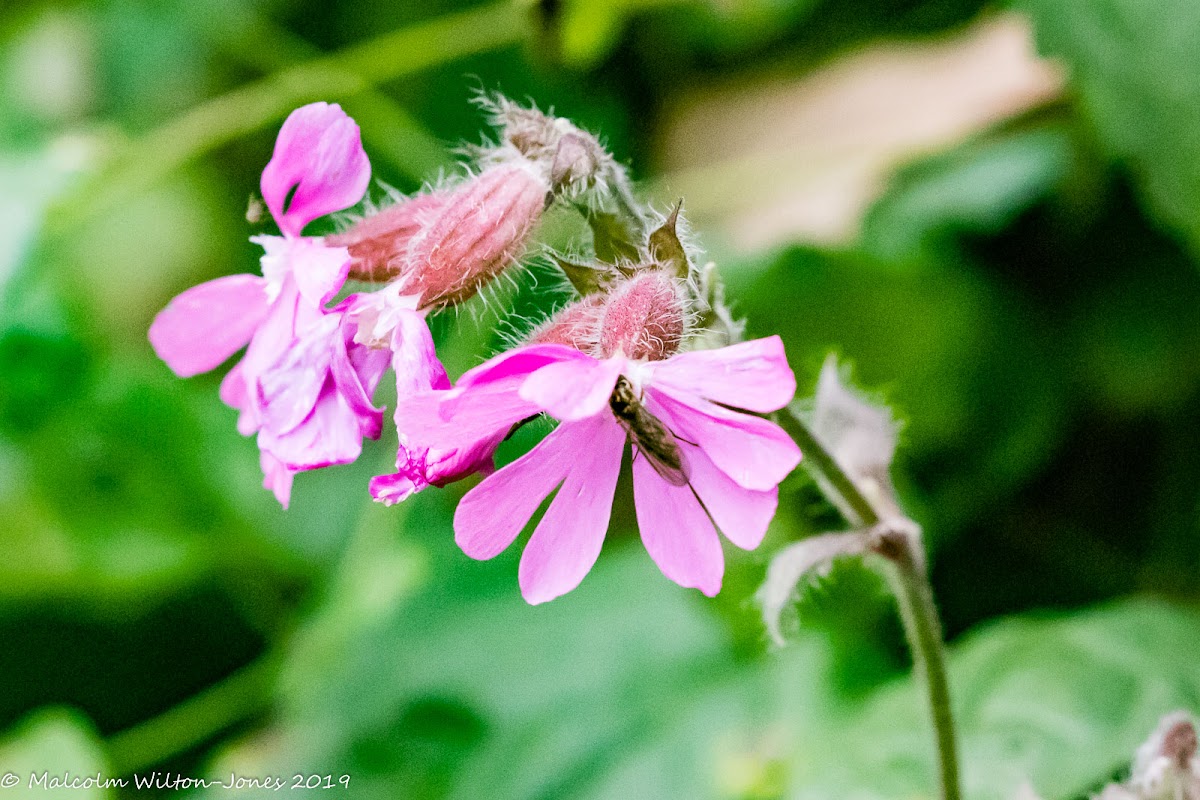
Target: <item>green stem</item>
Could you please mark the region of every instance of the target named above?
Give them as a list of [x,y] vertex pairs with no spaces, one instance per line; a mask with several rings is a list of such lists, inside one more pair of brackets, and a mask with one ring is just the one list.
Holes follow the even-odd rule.
[[269,708],[272,690],[278,666],[276,657],[267,656],[152,719],[114,735],[107,742],[111,768],[116,774],[127,775],[155,765],[201,744],[229,727]]
[[51,224],[55,230],[63,230],[148,187],[196,157],[280,119],[297,106],[311,101],[354,98],[370,91],[374,85],[399,78],[436,65],[517,42],[526,34],[527,8],[513,0],[502,1],[425,21],[281,71],[200,104],[124,147],[110,164],[59,206]]
[[[915,670],[924,684],[934,730],[939,765],[940,797],[944,800],[961,800],[957,747],[940,619],[922,556],[916,549],[921,546],[916,536],[900,535],[888,539],[889,548],[879,550],[888,562],[888,578],[897,602],[906,637],[912,654]],[[852,524],[867,529],[877,526],[885,517],[860,490],[804,422],[797,404],[793,403],[776,419],[801,447],[807,468],[819,474],[844,502],[841,506],[851,510],[857,518],[849,520]]]
[[913,656],[914,668],[923,678],[933,725],[939,760],[940,797],[944,800],[960,800],[957,746],[940,620],[926,573],[913,558],[894,560],[889,569],[889,582],[896,597],[903,625]]
[[802,412],[798,403],[794,402],[783,412],[777,415],[777,421],[796,442],[804,456],[803,464],[811,471],[819,473],[838,494],[844,502],[841,507],[850,508],[858,518],[847,520],[857,527],[869,528],[879,523],[882,517],[870,502],[803,421]]

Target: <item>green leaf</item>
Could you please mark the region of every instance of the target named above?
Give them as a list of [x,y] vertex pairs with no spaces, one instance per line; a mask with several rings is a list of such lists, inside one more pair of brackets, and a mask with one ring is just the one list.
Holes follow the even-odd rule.
[[[1045,797],[1074,797],[1086,792],[1128,762],[1162,715],[1176,709],[1200,710],[1200,669],[1185,644],[1200,638],[1200,614],[1151,601],[1131,600],[1072,615],[1006,619],[971,633],[951,654],[950,677],[964,765],[965,796],[979,800],[1008,800],[1027,779]],[[797,777],[798,798],[837,797],[932,797],[935,778],[931,734],[917,686],[904,679],[880,693],[849,721],[803,742]]]
[[[115,796],[103,783],[115,777],[108,771],[101,745],[87,720],[77,712],[65,709],[49,709],[36,712],[19,723],[0,744],[0,774],[16,775],[20,782],[10,788],[6,783],[0,793],[11,791],[13,796],[42,797],[52,800],[101,800]],[[48,788],[56,780],[69,784],[56,788]]]
[[979,141],[906,167],[892,181],[887,193],[871,208],[863,222],[861,246],[865,252],[888,262],[913,262],[937,257],[937,249],[952,245],[954,235],[961,233],[990,234],[1003,230],[1023,211],[1047,194],[1067,177],[1075,157],[1069,132],[1058,126],[1048,126]]
[[1027,0],[1026,5],[1033,15],[1039,48],[1044,54],[1065,60],[1083,109],[1109,153],[1132,171],[1151,210],[1165,225],[1179,233],[1195,252],[1200,252],[1200,127],[1196,123],[1196,109],[1200,107],[1200,5],[1190,0]]

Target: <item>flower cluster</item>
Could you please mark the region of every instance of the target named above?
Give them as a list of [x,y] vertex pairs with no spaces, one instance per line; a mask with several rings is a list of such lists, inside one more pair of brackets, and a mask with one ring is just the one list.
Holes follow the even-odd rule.
[[[518,572],[522,593],[531,604],[553,599],[578,585],[602,549],[625,447],[631,445],[634,500],[641,538],[666,577],[712,596],[720,589],[725,563],[717,530],[740,548],[756,548],[776,510],[777,486],[801,459],[795,443],[765,416],[789,403],[796,386],[778,337],[744,342],[723,303],[712,267],[699,272],[678,233],[679,209],[662,220],[636,205],[624,171],[594,137],[565,120],[497,98],[489,103],[500,141],[474,150],[472,170],[460,178],[370,210],[340,232],[320,238],[302,234],[315,219],[359,205],[367,191],[371,168],[356,125],[337,105],[317,103],[295,110],[283,125],[261,182],[262,196],[282,235],[252,237],[263,249],[261,276],[234,274],[180,293],[154,320],[149,337],[158,355],[181,377],[212,370],[244,347],[246,352],[221,383],[221,400],[238,410],[240,432],[257,435],[265,484],[286,508],[295,473],[355,461],[365,438],[380,437],[384,412],[372,398],[389,365],[398,384],[394,416],[399,443],[395,472],[372,479],[369,492],[379,502],[394,504],[431,485],[442,486],[479,472],[485,477],[463,497],[454,519],[456,541],[468,556],[490,559],[513,542],[549,495],[555,494],[526,546]],[[579,264],[553,256],[579,296],[509,349],[451,382],[437,356],[425,317],[469,300],[526,255],[544,211],[556,202],[575,210],[592,231],[591,254]],[[534,449],[497,471],[495,450],[518,426],[543,413],[558,424]]]

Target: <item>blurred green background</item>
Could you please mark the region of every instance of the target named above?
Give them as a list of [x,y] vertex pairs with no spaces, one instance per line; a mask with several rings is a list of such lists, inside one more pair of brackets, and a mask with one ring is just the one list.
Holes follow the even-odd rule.
[[[1191,0],[602,0],[479,5],[407,0],[6,0],[0,11],[0,729],[0,768],[23,779],[6,797],[56,796],[26,784],[30,771],[115,776],[167,771],[197,778],[331,776],[334,787],[309,794],[363,798],[932,798],[933,753],[892,605],[873,572],[847,563],[804,592],[790,647],[771,650],[752,598],[774,549],[841,523],[802,473],[788,480],[769,540],[755,553],[730,552],[724,592],[711,602],[662,578],[637,541],[627,485],[622,487],[605,553],[579,590],[546,606],[526,607],[516,589],[517,548],[488,563],[471,562],[454,546],[449,518],[462,487],[428,492],[396,509],[371,505],[365,483],[395,457],[387,434],[354,465],[300,476],[287,514],[261,489],[256,452],[216,397],[219,373],[179,381],[153,355],[144,335],[153,316],[176,292],[205,279],[258,268],[245,211],[283,116],[304,101],[338,101],[359,121],[377,179],[409,192],[453,165],[453,148],[479,138],[484,122],[469,101],[479,88],[530,99],[601,134],[662,208],[680,196],[753,335],[782,334],[804,393],[831,349],[905,420],[896,478],[909,511],[923,524],[951,649],[953,692],[962,732],[968,797],[1006,799],[1027,779],[1049,799],[1082,797],[1122,770],[1160,714],[1200,709],[1200,5]],[[498,349],[506,320],[484,311],[451,316],[435,325],[452,375]],[[527,276],[510,306],[528,317],[561,298]],[[65,791],[71,799],[181,796],[129,789]],[[197,797],[254,796],[212,787]]]

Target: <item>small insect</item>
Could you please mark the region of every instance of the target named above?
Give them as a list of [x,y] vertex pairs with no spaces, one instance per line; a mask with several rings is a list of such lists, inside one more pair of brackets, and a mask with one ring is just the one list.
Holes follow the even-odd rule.
[[660,476],[673,486],[685,486],[688,482],[687,465],[676,438],[669,429],[646,409],[631,383],[623,376],[619,376],[609,402],[615,416],[629,434],[633,443]]

